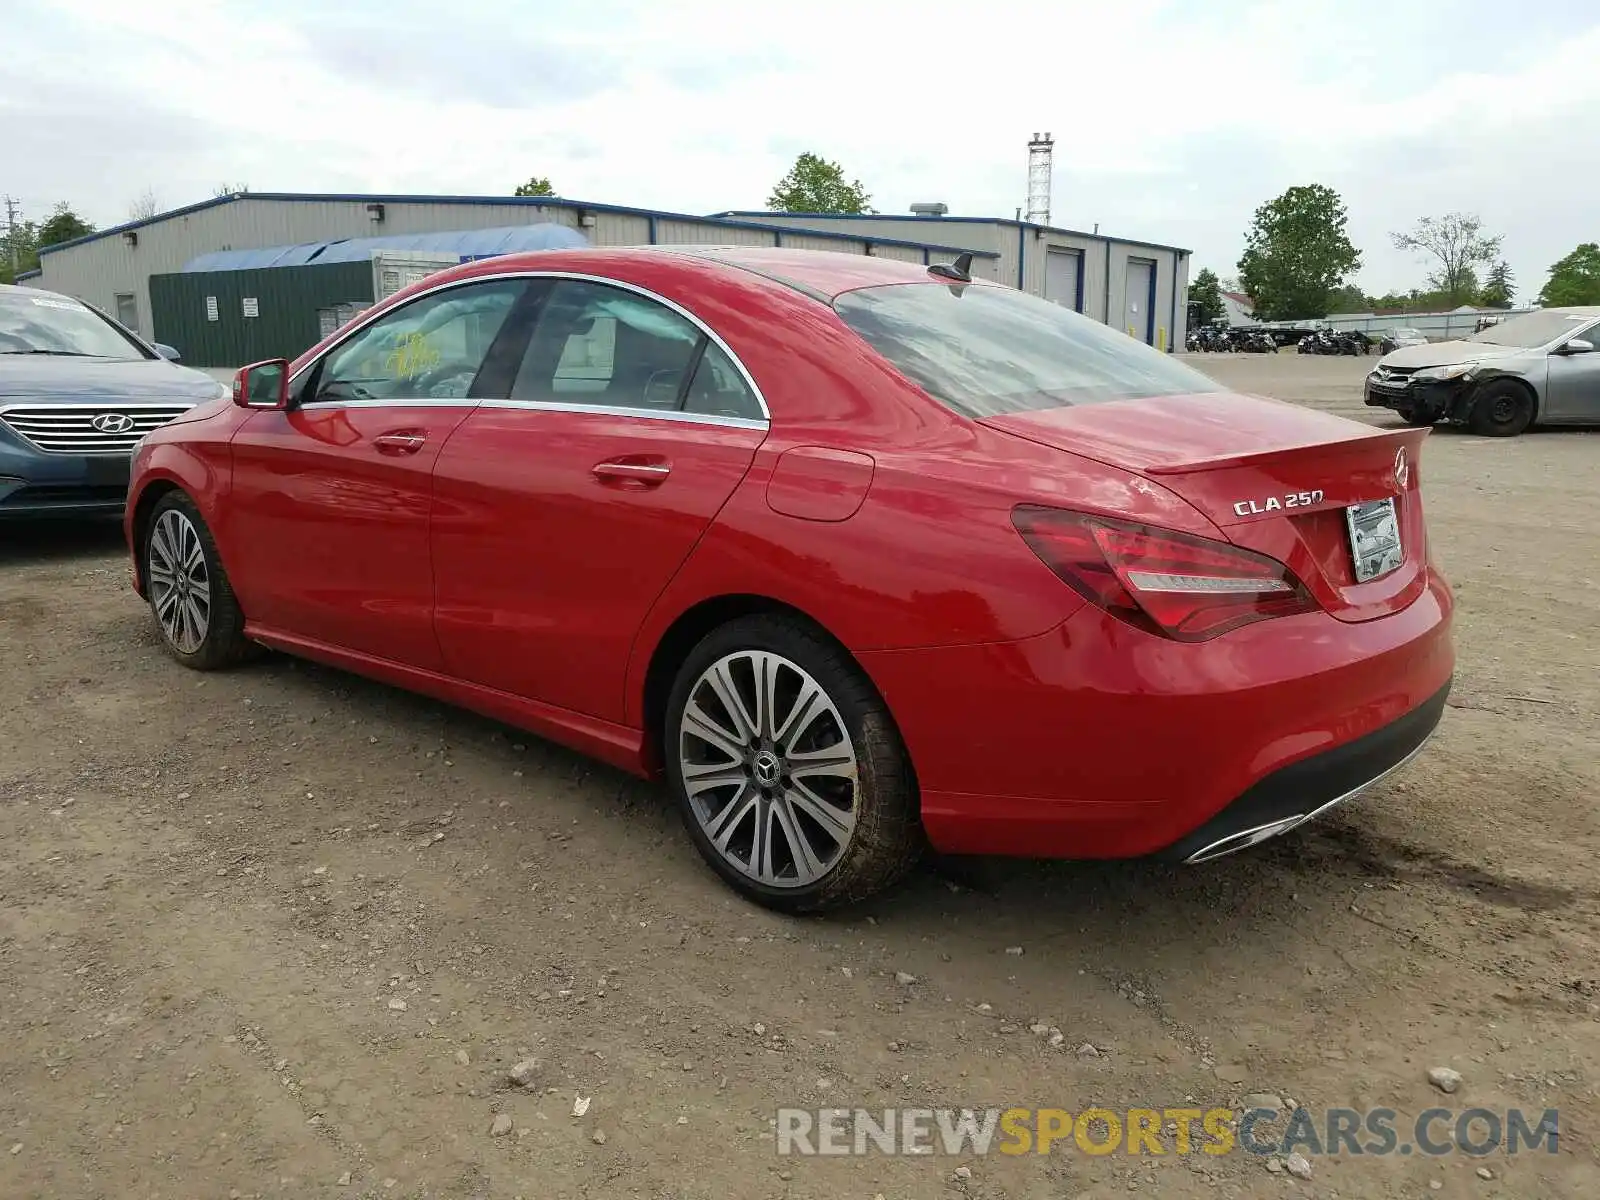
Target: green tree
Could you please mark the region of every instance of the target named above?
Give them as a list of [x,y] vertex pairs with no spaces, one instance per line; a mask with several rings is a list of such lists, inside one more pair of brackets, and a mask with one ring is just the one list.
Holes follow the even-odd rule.
[[1224,318],[1226,311],[1217,275],[1209,268],[1200,270],[1188,287],[1188,302],[1196,307],[1197,320],[1203,325],[1220,321]]
[[869,205],[870,198],[860,180],[847,183],[842,166],[809,152],[799,154],[793,167],[778,183],[767,200],[769,209],[782,212],[831,213],[857,214],[875,212]]
[[129,221],[150,220],[161,213],[161,203],[153,188],[148,187],[129,205]]
[[1348,284],[1336,289],[1330,296],[1330,312],[1341,313],[1356,313],[1369,311],[1373,302],[1358,285]]
[[1476,299],[1477,283],[1475,267],[1493,262],[1503,241],[1501,236],[1488,237],[1482,234],[1482,221],[1474,214],[1450,213],[1443,217],[1422,217],[1411,231],[1391,233],[1392,242],[1397,249],[1414,251],[1420,257],[1437,262],[1438,268],[1427,277],[1430,287],[1440,293],[1446,308],[1472,303]]
[[1502,259],[1494,265],[1489,274],[1487,281],[1479,293],[1479,301],[1483,306],[1503,309],[1511,307],[1515,292],[1514,275],[1508,264]]
[[1348,275],[1360,267],[1360,255],[1347,236],[1347,212],[1339,194],[1321,184],[1292,187],[1256,210],[1239,265],[1241,287],[1252,299],[1256,315],[1263,320],[1318,318],[1328,315],[1332,295]]
[[1590,242],[1579,245],[1569,254],[1552,266],[1550,276],[1538,298],[1539,304],[1546,307],[1600,304],[1600,244]]
[[541,177],[533,176],[525,183],[518,186],[513,194],[519,197],[532,197],[555,196],[556,194],[550,181],[547,177]]
[[60,202],[54,208],[51,215],[38,229],[37,242],[40,247],[51,246],[85,236],[95,231],[95,226],[79,217],[66,202]]
[[37,269],[39,265],[38,252],[38,229],[33,221],[19,221],[11,231],[0,226],[0,283],[14,283],[16,276]]

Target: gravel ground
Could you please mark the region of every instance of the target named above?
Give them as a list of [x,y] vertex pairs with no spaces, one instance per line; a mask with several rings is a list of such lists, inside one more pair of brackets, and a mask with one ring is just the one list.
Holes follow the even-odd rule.
[[[1566,431],[1493,442],[1443,429],[1429,439],[1420,464],[1438,556],[1459,591],[1459,679],[1438,739],[1414,765],[1311,829],[1206,867],[984,861],[931,864],[896,894],[834,919],[787,920],[741,904],[700,865],[661,792],[502,726],[335,672],[277,657],[229,674],[198,676],[168,661],[128,583],[117,530],[105,526],[4,528],[0,540],[0,1197],[460,1197],[833,1198],[1211,1196],[1591,1198],[1600,1194],[1600,962],[1596,723],[1600,678],[1600,439]],[[1309,1180],[1253,1155],[1090,1156],[1066,1142],[1049,1156],[802,1158],[777,1156],[771,1123],[778,1106],[1214,1106],[1266,1093],[1308,1107],[1393,1107],[1400,1128],[1429,1106],[1560,1109],[1560,1154],[1311,1156]],[[1198,357],[1225,382],[1366,420],[1357,389],[1367,359]],[[1452,1095],[1428,1080],[1436,1066],[1464,1077]]]

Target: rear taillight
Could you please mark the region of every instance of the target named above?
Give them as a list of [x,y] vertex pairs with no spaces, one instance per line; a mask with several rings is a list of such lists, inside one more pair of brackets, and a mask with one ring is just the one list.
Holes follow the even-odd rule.
[[1223,542],[1138,524],[1041,506],[1024,505],[1013,510],[1013,523],[1026,542],[1056,575],[1102,609],[1137,627],[1182,641],[1203,641],[1256,621],[1317,610],[1318,604],[1285,565],[1273,559]]

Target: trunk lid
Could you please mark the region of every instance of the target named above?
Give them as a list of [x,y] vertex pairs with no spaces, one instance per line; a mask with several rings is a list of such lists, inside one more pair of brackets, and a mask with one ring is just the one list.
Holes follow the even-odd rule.
[[[1427,429],[1383,430],[1276,400],[1230,393],[1204,393],[1014,413],[984,419],[983,424],[1011,435],[1137,473],[1188,501],[1236,545],[1267,554],[1289,566],[1331,614],[1345,621],[1369,620],[1399,610],[1416,598],[1426,586],[1428,554],[1418,483],[1418,457]],[[1367,580],[1358,579],[1348,509],[1357,504],[1394,499],[1402,557],[1399,566]]]

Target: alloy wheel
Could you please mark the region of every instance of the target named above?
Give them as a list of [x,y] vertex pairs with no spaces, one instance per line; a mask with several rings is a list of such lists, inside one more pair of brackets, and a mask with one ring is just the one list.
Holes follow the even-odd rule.
[[151,603],[165,637],[182,654],[194,654],[200,649],[210,626],[212,610],[210,574],[200,536],[195,526],[181,510],[170,508],[160,514],[150,536],[147,568]]
[[793,661],[769,651],[741,650],[716,660],[696,680],[685,703],[677,739],[683,786],[699,828],[721,857],[750,879],[773,888],[798,888],[817,882],[837,864],[852,840],[858,811],[859,775],[856,749],[837,707],[814,678]]

